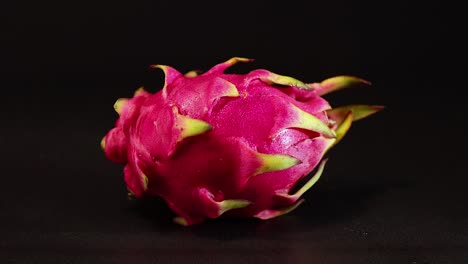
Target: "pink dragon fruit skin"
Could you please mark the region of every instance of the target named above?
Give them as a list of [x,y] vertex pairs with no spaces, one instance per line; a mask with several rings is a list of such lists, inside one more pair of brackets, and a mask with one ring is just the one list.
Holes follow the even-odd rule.
[[[238,62],[248,62],[252,60],[236,57],[215,66],[205,73],[199,75],[193,71],[184,75],[169,66],[161,65],[151,66],[164,70],[166,83],[161,91],[151,94],[141,88],[136,91],[134,97],[118,99],[114,107],[120,116],[114,128],[108,132],[101,143],[107,157],[118,164],[124,165],[124,178],[130,193],[139,198],[154,196],[162,197],[178,216],[174,219],[178,224],[191,225],[221,216],[252,217],[268,219],[290,212],[302,202],[301,196],[319,179],[325,165],[324,154],[343,137],[353,121],[363,118],[380,110],[382,106],[352,105],[332,109],[329,104],[321,95],[367,81],[349,76],[340,76],[328,79],[320,83],[307,84],[293,78],[276,74],[262,69],[254,70],[244,75],[223,73],[227,68]],[[294,193],[290,192],[298,181],[316,168],[316,172],[304,186]]]

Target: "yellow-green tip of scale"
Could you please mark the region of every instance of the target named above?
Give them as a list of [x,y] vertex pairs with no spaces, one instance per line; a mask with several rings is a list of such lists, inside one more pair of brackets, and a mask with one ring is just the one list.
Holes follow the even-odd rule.
[[230,200],[225,200],[217,203],[220,207],[220,211],[219,213],[220,215],[226,212],[227,211],[235,209],[242,208],[249,206],[251,203],[250,201],[246,200],[237,199],[234,199]]
[[187,117],[188,116],[179,115],[178,117],[180,121],[181,136],[181,139],[202,134],[212,129],[212,126],[208,123],[204,121]]
[[261,166],[256,171],[255,175],[267,172],[278,171],[290,168],[291,167],[301,163],[301,161],[293,157],[288,155],[276,154],[272,154],[256,153],[257,156],[261,162]]
[[274,73],[270,73],[270,75],[268,76],[262,77],[261,80],[266,83],[279,85],[296,87],[302,89],[307,90],[311,90],[311,89],[308,85],[301,81],[292,77],[281,75]]
[[330,138],[334,138],[336,137],[336,133],[326,124],[318,118],[313,115],[306,112],[302,110],[295,106],[292,106],[298,117],[297,118],[295,123],[290,126],[304,129],[317,132],[322,134],[326,137]]
[[126,98],[119,98],[114,104],[113,106],[115,111],[120,115],[122,112],[124,107],[128,101],[130,99]]

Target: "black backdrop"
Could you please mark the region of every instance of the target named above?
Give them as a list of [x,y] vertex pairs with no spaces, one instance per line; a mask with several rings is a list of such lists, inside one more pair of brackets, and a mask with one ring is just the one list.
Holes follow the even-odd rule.
[[[185,262],[208,263],[278,262],[319,263],[468,263],[468,216],[466,208],[466,119],[461,91],[465,90],[462,47],[463,24],[456,7],[434,1],[421,4],[393,1],[367,3],[362,1],[272,2],[268,1],[216,3],[137,1],[133,3],[77,1],[31,1],[4,4],[0,7],[1,123],[0,262],[5,263],[180,263]],[[373,87],[344,91],[327,96],[332,104],[363,103],[387,105],[384,111],[356,124],[342,142],[330,152],[330,161],[323,177],[317,185],[305,195],[306,202],[291,214],[265,222],[250,220],[219,220],[188,228],[172,225],[170,210],[159,200],[127,201],[121,167],[106,160],[99,146],[100,140],[113,125],[117,117],[111,106],[117,98],[129,96],[141,85],[154,92],[162,86],[162,73],[148,68],[149,64],[168,64],[182,71],[207,68],[235,55],[257,59],[252,65],[238,67],[238,71],[262,68],[310,82],[341,74],[355,75],[372,81]]]

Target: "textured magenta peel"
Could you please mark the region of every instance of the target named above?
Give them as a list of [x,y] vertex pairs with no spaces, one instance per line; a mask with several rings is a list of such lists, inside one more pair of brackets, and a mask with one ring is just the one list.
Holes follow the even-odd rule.
[[[139,88],[132,98],[121,98],[113,105],[119,116],[115,125],[102,140],[101,145],[108,159],[124,166],[124,179],[130,193],[138,198],[158,196],[164,199],[177,216],[174,220],[178,224],[189,225],[200,223],[209,218],[216,218],[221,216],[254,217],[261,219],[269,219],[290,212],[302,202],[301,196],[318,181],[325,167],[324,154],[343,138],[353,122],[366,117],[381,110],[383,106],[355,105],[332,108],[322,95],[358,84],[369,85],[367,81],[349,76],[338,76],[316,83],[305,83],[294,78],[280,75],[261,69],[254,70],[244,75],[223,73],[227,68],[239,62],[251,62],[248,58],[233,58],[215,66],[203,74],[193,71],[183,74],[171,67],[163,65],[153,65],[165,72],[165,83],[162,90],[153,94]],[[290,192],[297,182],[315,169],[316,172],[305,185],[299,188],[294,194]]]

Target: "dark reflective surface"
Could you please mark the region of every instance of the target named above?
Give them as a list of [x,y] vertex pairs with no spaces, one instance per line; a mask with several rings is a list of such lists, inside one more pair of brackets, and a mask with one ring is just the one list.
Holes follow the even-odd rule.
[[[0,227],[0,263],[415,263],[468,263],[468,256],[466,134],[462,73],[456,63],[459,59],[456,16],[444,17],[450,10],[440,4],[430,2],[422,6],[404,3],[385,4],[322,2],[313,4],[267,5],[262,3],[238,4],[213,12],[193,3],[183,9],[176,3],[139,2],[129,6],[118,3],[83,3],[72,6],[52,2],[8,5],[1,9],[2,45],[1,53],[2,121],[0,133],[1,158]],[[374,88],[343,91],[327,96],[333,106],[354,103],[382,104],[388,106],[383,112],[355,124],[348,135],[329,154],[330,159],[321,180],[305,196],[306,202],[292,213],[269,221],[249,219],[218,219],[188,228],[172,224],[173,214],[160,199],[127,201],[121,167],[106,159],[99,146],[100,140],[113,125],[117,117],[111,108],[116,98],[130,96],[141,84],[154,92],[162,86],[162,73],[148,70],[150,64],[169,64],[182,71],[207,68],[232,56],[249,56],[257,59],[254,65],[238,67],[239,72],[254,68],[265,68],[307,81],[316,81],[339,74],[352,74],[371,80]],[[215,20],[223,27],[222,31],[211,26]],[[335,10],[330,13],[310,10]]]

